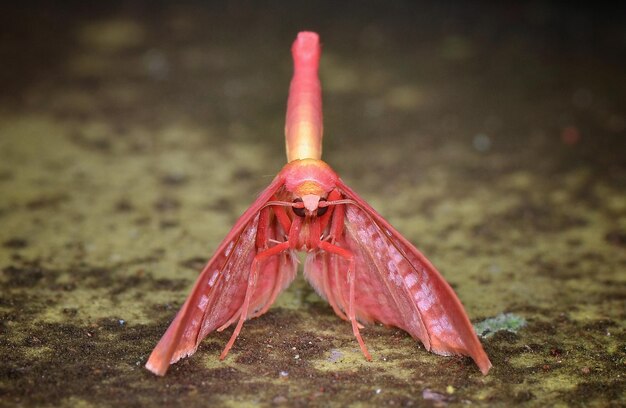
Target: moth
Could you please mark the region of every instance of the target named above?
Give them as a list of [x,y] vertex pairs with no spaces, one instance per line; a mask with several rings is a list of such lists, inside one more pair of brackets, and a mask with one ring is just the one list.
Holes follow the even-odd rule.
[[372,358],[360,334],[363,324],[378,322],[404,330],[423,343],[426,349],[441,355],[467,355],[473,359],[483,374],[487,374],[492,366],[456,294],[427,258],[338,177],[334,170],[321,159],[323,134],[321,88],[318,73],[321,50],[318,34],[311,32],[300,32],[292,46],[294,72],[290,87],[285,125],[287,163],[270,184],[238,220],[202,271],[186,301],[149,357],[146,368],[158,375],[164,375],[171,364],[194,353],[202,340],[215,330],[221,331],[235,324],[233,332],[219,359],[225,358],[241,331],[244,321],[265,314],[277,297],[295,279],[297,268],[297,250],[306,252],[304,275],[320,296],[325,299],[340,318],[350,322],[353,333],[366,359]]

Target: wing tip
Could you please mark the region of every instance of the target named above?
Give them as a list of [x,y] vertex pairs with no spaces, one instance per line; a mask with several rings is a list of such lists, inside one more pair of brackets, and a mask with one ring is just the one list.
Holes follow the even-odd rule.
[[164,376],[171,365],[186,357],[193,355],[197,351],[197,346],[189,348],[180,348],[174,351],[169,358],[159,351],[160,343],[153,351],[145,365],[146,369],[159,376]]
[[478,351],[471,354],[471,356],[477,366],[483,375],[487,375],[493,366],[489,358],[482,347]]
[[490,370],[493,366],[489,359],[486,355],[485,355],[478,359],[474,359],[474,360],[482,374],[485,376],[489,373]]
[[150,371],[154,374],[158,376],[164,376],[166,373],[168,369],[170,364],[168,363],[164,364],[164,360],[160,359],[157,359],[150,357],[148,361],[145,365],[145,368]]
[[483,375],[487,375],[493,366],[489,358],[479,342],[478,344],[478,348],[458,347],[434,347],[428,348],[424,342],[425,349],[441,356],[451,356],[456,355],[467,356],[471,358],[479,369]]

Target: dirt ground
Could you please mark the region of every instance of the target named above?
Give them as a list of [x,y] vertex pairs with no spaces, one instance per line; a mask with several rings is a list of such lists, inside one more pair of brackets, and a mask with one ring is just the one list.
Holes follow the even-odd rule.
[[[626,405],[626,64],[626,13],[619,9],[561,7],[545,2],[510,5],[489,3],[333,2],[288,3],[235,1],[226,3],[108,2],[0,6],[0,406],[356,406],[553,406],[616,407]],[[401,330],[375,325],[361,330],[374,361],[363,359],[350,327],[299,277],[266,315],[248,322],[225,361],[217,358],[233,329],[209,335],[195,355],[174,365],[164,378],[155,377],[142,366],[185,298],[199,271],[237,218],[284,164],[284,111],[291,72],[290,45],[299,29],[318,30],[323,42],[321,74],[324,91],[325,137],[324,158],[344,179],[433,261],[457,292],[474,324],[507,312],[526,325],[481,339],[495,367],[484,377],[469,358],[434,356]]]

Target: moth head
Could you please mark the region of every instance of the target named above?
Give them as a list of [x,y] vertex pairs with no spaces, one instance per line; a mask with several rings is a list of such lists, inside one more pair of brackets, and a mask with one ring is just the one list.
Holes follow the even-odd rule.
[[326,163],[321,160],[315,159],[298,159],[290,162],[282,169],[280,174],[284,181],[285,189],[291,194],[292,204],[292,208],[295,215],[301,217],[307,217],[320,216],[326,213],[328,207],[320,203],[327,200],[328,194],[335,188],[338,178],[335,172]]
[[319,184],[313,181],[307,180],[295,188],[293,203],[294,203],[293,210],[295,215],[300,217],[311,216],[323,216],[329,208],[326,206],[320,206],[321,202],[326,201],[328,194]]

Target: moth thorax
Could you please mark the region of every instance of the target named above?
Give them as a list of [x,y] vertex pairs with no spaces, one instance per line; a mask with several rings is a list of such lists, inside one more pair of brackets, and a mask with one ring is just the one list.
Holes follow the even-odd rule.
[[297,186],[294,191],[295,194],[300,197],[312,195],[322,197],[326,195],[326,193],[322,187],[317,183],[313,181],[307,180]]

